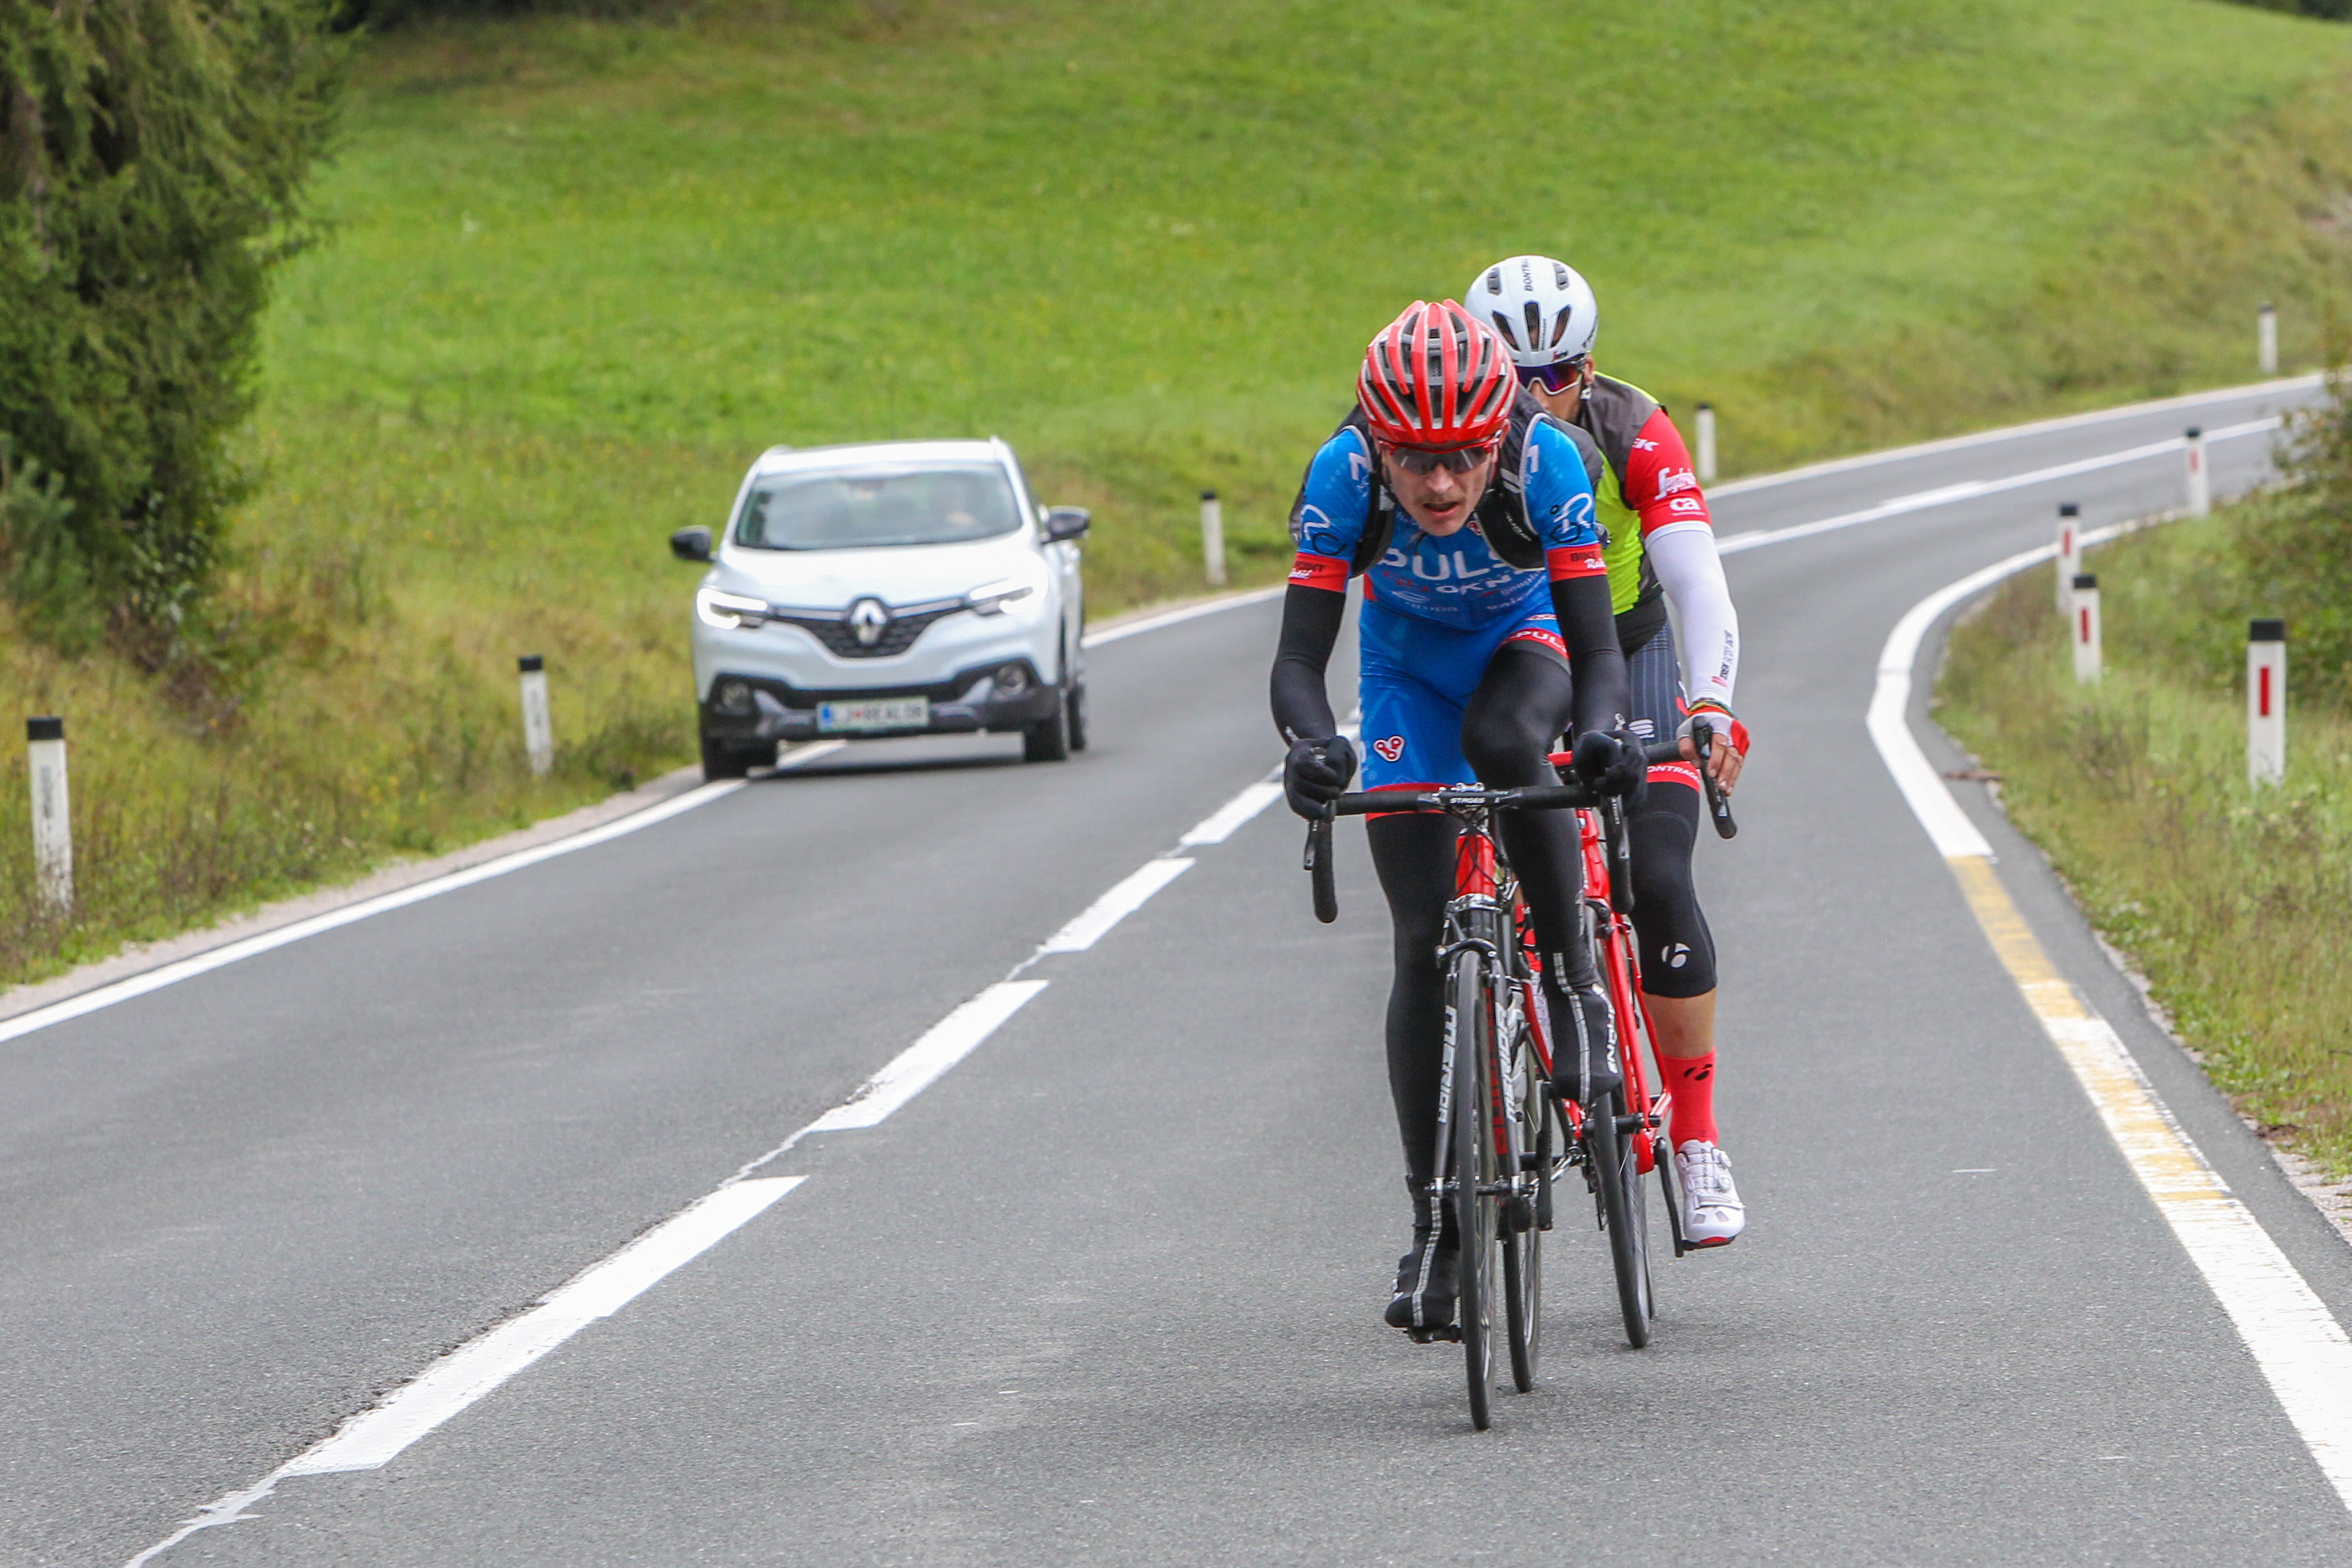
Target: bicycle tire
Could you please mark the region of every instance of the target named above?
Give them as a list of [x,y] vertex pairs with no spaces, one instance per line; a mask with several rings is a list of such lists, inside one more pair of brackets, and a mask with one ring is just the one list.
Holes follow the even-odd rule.
[[1629,1343],[1636,1349],[1647,1346],[1654,1308],[1647,1261],[1646,1206],[1632,1133],[1618,1130],[1622,1113],[1622,1092],[1613,1090],[1602,1097],[1587,1124],[1586,1141],[1600,1198],[1623,1324]]
[[1522,1394],[1533,1390],[1540,1356],[1542,1237],[1550,1141],[1548,1135],[1550,1100],[1548,1084],[1534,1073],[1532,1047],[1521,1019],[1518,1039],[1505,1040],[1497,1058],[1507,1073],[1505,1093],[1522,1119],[1526,1155],[1533,1169],[1523,1164],[1517,1178],[1523,1189],[1532,1184],[1538,1196],[1518,1197],[1507,1207],[1508,1226],[1503,1238],[1502,1256],[1507,1337],[1514,1387]]
[[1664,1133],[1656,1135],[1654,1163],[1663,1197],[1666,1206],[1670,1232],[1675,1257],[1680,1258],[1694,1249],[1684,1233],[1684,1197],[1679,1170],[1674,1159],[1671,1143]]
[[1534,1388],[1539,1364],[1541,1322],[1541,1228],[1531,1223],[1506,1237],[1503,1251],[1503,1281],[1507,1310],[1507,1334],[1514,1386],[1521,1394]]
[[1496,1200],[1491,1194],[1496,1176],[1486,1061],[1491,1056],[1491,1010],[1484,962],[1475,950],[1457,954],[1449,989],[1448,1040],[1452,1048],[1451,1140],[1454,1181],[1450,1196],[1459,1248],[1457,1269],[1457,1322],[1465,1353],[1467,1390],[1474,1428],[1489,1430],[1494,1369],[1492,1322]]

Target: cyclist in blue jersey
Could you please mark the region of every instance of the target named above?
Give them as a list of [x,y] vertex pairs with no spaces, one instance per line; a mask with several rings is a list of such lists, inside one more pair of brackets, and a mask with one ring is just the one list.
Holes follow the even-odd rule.
[[[1364,578],[1360,681],[1366,789],[1420,789],[1475,781],[1501,789],[1558,782],[1548,758],[1556,737],[1574,735],[1577,774],[1615,794],[1639,795],[1647,774],[1639,745],[1626,729],[1630,701],[1591,491],[1592,455],[1519,390],[1507,342],[1450,300],[1410,307],[1367,347],[1354,414],[1315,455],[1292,516],[1297,553],[1271,683],[1274,716],[1288,746],[1284,783],[1292,809],[1311,819],[1347,789],[1359,763],[1330,707],[1324,680],[1353,574]],[[1389,1071],[1413,1211],[1412,1246],[1401,1260],[1386,1321],[1408,1331],[1444,1327],[1454,1316],[1458,1242],[1430,1196],[1445,1009],[1436,956],[1454,877],[1454,822],[1443,816],[1402,813],[1368,818],[1368,841],[1394,926],[1393,977],[1385,1028]],[[1555,1089],[1587,1103],[1619,1082],[1619,1051],[1580,911],[1582,862],[1570,813],[1506,813],[1501,833],[1534,917],[1557,1054]]]

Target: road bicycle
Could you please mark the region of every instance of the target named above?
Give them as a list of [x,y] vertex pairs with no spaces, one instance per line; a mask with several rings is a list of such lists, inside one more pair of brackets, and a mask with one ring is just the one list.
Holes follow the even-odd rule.
[[[1670,1095],[1651,1096],[1647,1081],[1654,1051],[1633,929],[1630,851],[1622,802],[1575,783],[1500,789],[1469,787],[1360,792],[1340,796],[1325,818],[1310,822],[1305,857],[1318,921],[1337,919],[1330,827],[1334,817],[1439,811],[1457,821],[1456,873],[1437,960],[1446,977],[1446,1035],[1441,1064],[1433,1205],[1461,1240],[1456,1321],[1449,1330],[1412,1331],[1417,1340],[1458,1339],[1464,1346],[1472,1422],[1487,1430],[1496,1374],[1493,1329],[1498,1293],[1513,1385],[1521,1393],[1534,1387],[1540,1352],[1542,1236],[1554,1226],[1554,1186],[1569,1170],[1580,1170],[1608,1244],[1626,1337],[1636,1349],[1648,1343],[1655,1303],[1649,1270],[1643,1177],[1657,1174],[1677,1257],[1690,1249],[1682,1232],[1682,1193],[1666,1132]],[[1550,1092],[1553,1057],[1533,925],[1495,827],[1501,811],[1568,809],[1578,811],[1586,904],[1595,958],[1617,1026],[1622,1083],[1591,1104]],[[1718,834],[1729,838],[1737,828],[1706,768],[1707,737],[1699,730],[1699,769]],[[1662,741],[1644,749],[1649,763],[1680,760],[1678,741]]]

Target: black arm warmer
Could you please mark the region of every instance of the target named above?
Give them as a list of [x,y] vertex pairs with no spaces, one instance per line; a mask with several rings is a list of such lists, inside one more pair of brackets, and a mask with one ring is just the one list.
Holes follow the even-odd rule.
[[1608,732],[1622,727],[1631,710],[1630,689],[1624,660],[1616,633],[1609,579],[1599,575],[1552,581],[1552,603],[1569,656],[1574,685],[1574,734],[1595,730]]
[[1295,584],[1286,590],[1281,631],[1271,677],[1271,701],[1274,718],[1286,744],[1297,739],[1322,740],[1337,734],[1339,727],[1326,691],[1326,669],[1342,624],[1346,608],[1346,594]]

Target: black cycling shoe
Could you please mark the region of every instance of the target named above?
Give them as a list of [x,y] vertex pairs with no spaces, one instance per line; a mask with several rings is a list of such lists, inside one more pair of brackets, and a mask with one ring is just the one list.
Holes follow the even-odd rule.
[[1554,1053],[1553,1091],[1558,1097],[1590,1105],[1623,1082],[1612,1014],[1606,995],[1597,984],[1565,996],[1547,989],[1548,1014],[1554,1021],[1551,1039]]
[[1412,1195],[1416,1217],[1412,1249],[1400,1260],[1393,1294],[1383,1314],[1390,1326],[1413,1333],[1418,1339],[1430,1331],[1445,1328],[1454,1322],[1457,1301],[1458,1240],[1451,1226],[1434,1227],[1430,1222],[1431,1199],[1424,1191]]

